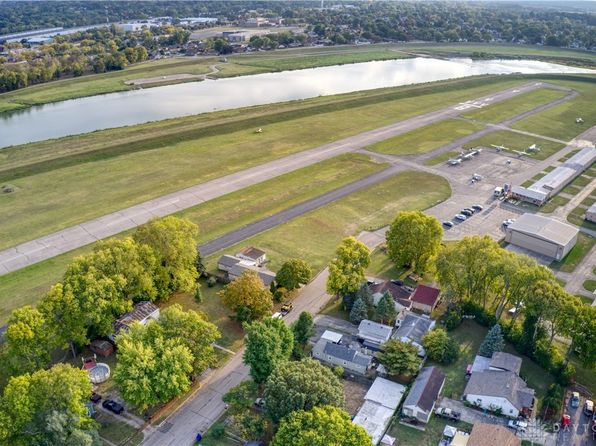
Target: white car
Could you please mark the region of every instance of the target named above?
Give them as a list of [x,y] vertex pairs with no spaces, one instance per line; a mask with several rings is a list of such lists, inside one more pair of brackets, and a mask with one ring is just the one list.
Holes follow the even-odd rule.
[[516,221],[514,220],[516,219],[507,219],[502,222],[503,226],[507,227]]
[[467,220],[467,219],[466,215],[462,214],[456,214],[454,218],[458,220],[463,221]]

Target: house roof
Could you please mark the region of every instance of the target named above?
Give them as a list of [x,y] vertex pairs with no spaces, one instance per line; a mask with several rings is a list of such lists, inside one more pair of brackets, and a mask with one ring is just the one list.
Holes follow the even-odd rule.
[[434,321],[426,317],[417,315],[413,313],[407,313],[398,329],[393,336],[393,338],[398,339],[406,338],[418,344],[422,344],[422,338],[434,325]]
[[353,423],[364,428],[371,438],[372,438],[373,444],[377,445],[381,439],[394,413],[394,409],[388,408],[378,403],[366,400],[363,404],[354,418]]
[[117,333],[123,328],[127,328],[135,322],[140,322],[144,320],[159,309],[156,305],[148,301],[142,301],[134,305],[133,310],[125,314],[115,321],[114,324],[115,333]]
[[370,285],[368,286],[373,294],[377,293],[384,294],[387,290],[391,295],[397,301],[403,306],[409,307],[411,304],[409,301],[411,293],[409,291],[389,280],[383,282]]
[[518,375],[521,369],[522,362],[521,358],[511,354],[503,352],[494,352],[490,364],[490,368],[496,368],[508,371],[512,371]]
[[506,398],[516,409],[521,410],[525,408],[531,407],[534,397],[534,390],[528,387],[524,381],[515,373],[510,371],[499,371],[487,370],[482,372],[472,373],[464,391],[465,395],[476,395],[498,397]]
[[239,253],[243,255],[252,259],[256,260],[265,255],[266,253],[263,251],[257,248],[250,246],[251,247],[246,247],[242,249]]
[[535,214],[525,213],[514,222],[508,226],[507,231],[515,231],[529,235],[550,242],[565,246],[579,233],[578,229],[568,224],[546,217]]
[[515,436],[514,433],[503,426],[483,423],[475,423],[473,427],[466,446],[521,446],[521,439]]
[[241,262],[241,259],[231,255],[222,255],[218,261],[218,265],[222,265],[227,267],[231,267]]
[[377,377],[363,399],[376,402],[384,406],[394,410],[398,407],[405,392],[406,388],[402,385],[392,381],[379,377]]
[[512,186],[511,192],[516,195],[521,196],[540,201],[543,201],[547,199],[549,194],[548,191],[531,189],[520,186]]
[[483,357],[485,356],[476,355],[473,364],[472,363],[471,373],[477,372],[481,372],[489,369],[490,368],[491,358]]
[[345,345],[336,344],[331,342],[325,341],[327,342],[323,350],[324,354],[349,362],[362,366],[367,366],[372,362],[372,357],[361,353]]
[[253,271],[257,273],[260,278],[263,282],[265,286],[269,286],[275,279],[276,276],[275,273],[269,270],[252,265],[240,262],[230,267],[229,273],[231,276],[238,277],[242,275],[246,271]]
[[320,339],[324,339],[334,343],[339,343],[341,340],[343,336],[342,334],[329,330],[325,330]]
[[434,307],[439,299],[440,291],[439,289],[429,286],[421,284],[422,285],[418,285],[411,297],[411,301],[426,305],[430,305],[428,306]]
[[358,332],[359,336],[363,336],[374,339],[384,342],[390,338],[392,331],[392,327],[372,321],[366,319],[361,321],[358,328]]
[[424,367],[420,372],[413,385],[404,403],[404,406],[416,406],[428,413],[432,410],[433,406],[439,395],[440,391],[445,379],[445,376],[441,370],[436,367]]

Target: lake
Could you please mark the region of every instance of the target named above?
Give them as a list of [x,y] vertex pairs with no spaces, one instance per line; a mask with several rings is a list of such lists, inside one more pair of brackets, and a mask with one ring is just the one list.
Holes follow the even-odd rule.
[[125,126],[207,112],[358,91],[420,83],[485,74],[592,73],[596,71],[530,60],[490,60],[413,58],[384,61],[378,61],[254,75],[173,85],[100,95],[37,106],[24,110],[0,114],[0,147],[14,145],[89,132],[101,129]]

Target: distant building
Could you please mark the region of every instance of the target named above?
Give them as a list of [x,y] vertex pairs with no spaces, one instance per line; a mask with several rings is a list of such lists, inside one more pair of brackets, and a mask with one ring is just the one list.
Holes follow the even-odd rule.
[[429,314],[434,310],[440,299],[440,290],[436,288],[422,284],[417,286],[416,290],[414,292],[411,296],[410,299],[412,303],[412,308],[423,312]]
[[240,262],[235,265],[228,271],[228,275],[231,280],[234,280],[238,278],[246,271],[252,271],[256,272],[258,276],[263,282],[265,286],[269,287],[271,283],[275,281],[276,274],[273,272],[265,268],[260,268],[256,266],[251,264],[247,264],[243,262]]
[[364,354],[354,349],[349,346],[340,344],[322,338],[313,346],[312,354],[313,358],[333,366],[340,366],[347,372],[365,375],[372,365],[372,356]]
[[364,398],[364,403],[354,418],[353,423],[364,428],[370,436],[374,445],[379,444],[394,414],[402,399],[406,389],[403,385],[381,378],[376,378]]
[[413,384],[407,396],[402,408],[402,415],[410,419],[415,419],[420,422],[427,424],[434,410],[435,404],[443,388],[445,380],[445,376],[441,370],[436,367],[424,367],[420,372]]
[[258,266],[263,265],[266,261],[266,255],[265,251],[263,251],[257,248],[250,246],[251,247],[246,247],[236,254],[236,257],[245,260],[253,262]]
[[481,423],[475,423],[465,446],[521,446],[521,439],[517,437],[514,433],[505,427],[500,425]]
[[267,18],[261,17],[253,17],[246,19],[242,24],[243,26],[250,27],[258,27],[271,25]]
[[512,244],[551,258],[558,260],[563,259],[576,244],[579,231],[576,227],[570,225],[550,218],[534,214],[525,213],[506,228],[506,232],[505,241]]
[[208,17],[188,17],[180,19],[180,24],[186,25],[201,24],[213,24],[218,22],[218,18]]
[[585,219],[591,222],[592,222],[596,223],[596,202],[592,204],[589,209],[586,210]]
[[31,45],[43,45],[51,43],[55,40],[51,37],[33,37],[28,39],[27,38],[27,43]]
[[392,327],[379,323],[365,319],[360,322],[358,329],[358,339],[362,341],[364,346],[373,350],[379,350],[382,345],[390,339],[392,332]]
[[234,280],[239,277],[247,270],[256,272],[265,285],[268,286],[275,280],[276,274],[268,269],[262,266],[266,261],[266,253],[258,248],[252,247],[246,247],[235,255],[222,255],[218,261],[218,269],[226,272],[230,280]]
[[141,30],[146,24],[140,23],[127,23],[119,25],[123,32],[132,32]]
[[123,331],[128,331],[133,324],[138,322],[142,325],[146,325],[151,320],[158,320],[160,315],[160,310],[156,305],[148,301],[143,301],[134,305],[133,310],[125,314],[115,321],[113,325],[114,334],[110,336],[112,340]]
[[433,329],[436,322],[425,315],[419,315],[409,312],[405,316],[400,326],[393,335],[391,338],[410,343],[417,347],[419,352],[419,356],[423,357],[426,356],[426,352],[422,344],[422,339],[429,331]]

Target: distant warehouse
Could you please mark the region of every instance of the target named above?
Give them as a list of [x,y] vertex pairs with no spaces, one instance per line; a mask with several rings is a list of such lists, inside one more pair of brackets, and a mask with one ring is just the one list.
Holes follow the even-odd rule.
[[507,227],[505,241],[509,243],[529,250],[557,260],[563,259],[576,244],[579,230],[573,226],[553,219],[533,214],[525,213],[513,223]]
[[592,222],[596,223],[596,202],[592,204],[588,210],[587,208],[585,215],[585,219],[591,222]]
[[585,170],[589,168],[596,159],[596,148],[592,147],[588,147],[581,150],[570,158],[563,164],[550,172],[527,188],[520,186],[513,186],[511,192],[512,197],[517,199],[535,204],[541,206],[558,193]]

